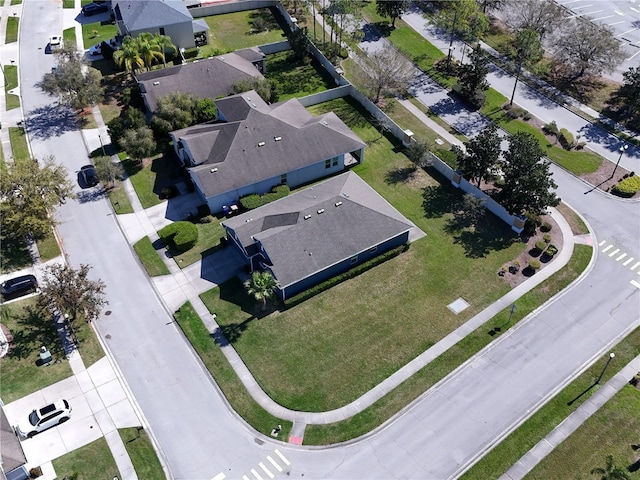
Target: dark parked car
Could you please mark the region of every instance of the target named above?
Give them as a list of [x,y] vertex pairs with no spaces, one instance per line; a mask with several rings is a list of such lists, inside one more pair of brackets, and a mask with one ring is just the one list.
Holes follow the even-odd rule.
[[34,275],[25,275],[6,280],[0,287],[0,291],[4,300],[7,300],[15,298],[31,293],[36,292],[38,288],[37,280]]
[[82,7],[82,11],[83,15],[87,16],[91,16],[100,13],[106,12],[109,10],[109,6],[105,3],[91,3]]
[[92,165],[86,165],[82,167],[81,166],[80,175],[83,181],[84,185],[81,185],[81,187],[86,188],[96,186],[99,182],[96,173],[95,167]]

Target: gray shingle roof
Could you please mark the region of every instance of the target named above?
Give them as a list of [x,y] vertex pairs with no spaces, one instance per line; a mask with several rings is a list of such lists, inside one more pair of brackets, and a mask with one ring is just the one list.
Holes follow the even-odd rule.
[[0,439],[2,467],[6,473],[26,463],[26,459],[19,440],[17,438],[14,430],[9,423],[3,408],[0,407]]
[[159,97],[178,92],[190,93],[197,98],[215,98],[221,95],[225,96],[233,93],[233,85],[239,81],[256,77],[264,78],[258,70],[250,61],[235,53],[229,53],[224,55],[172,67],[137,74],[136,79],[140,85],[151,111],[156,111]]
[[181,0],[118,0],[114,8],[116,17],[122,20],[126,27],[130,31],[135,31],[152,29],[185,22],[192,22],[193,18],[184,4]]
[[[209,125],[199,125],[172,132],[173,136],[189,146],[198,165],[189,169],[198,177],[205,196],[210,197],[246,186],[302,168],[342,154],[364,148],[365,144],[332,112],[314,118],[296,99],[272,105],[265,104],[253,90],[236,96],[223,99],[215,103],[226,117],[232,117],[234,121]],[[209,155],[197,156],[195,152],[203,153],[202,129],[208,129],[212,137],[217,132],[215,139],[211,138]],[[213,164],[218,169],[211,173]],[[195,138],[194,149],[190,148]]]
[[223,224],[235,231],[245,249],[250,249],[253,244],[260,242],[272,263],[273,272],[283,287],[297,282],[340,261],[347,259],[380,243],[410,230],[413,225],[392,206],[353,172],[347,172],[272,203],[224,221]]

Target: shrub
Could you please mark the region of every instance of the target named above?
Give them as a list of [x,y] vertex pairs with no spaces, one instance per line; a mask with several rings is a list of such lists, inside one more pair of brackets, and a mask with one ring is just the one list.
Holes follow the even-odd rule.
[[535,248],[541,251],[543,251],[547,248],[547,244],[543,241],[537,241],[535,244]]
[[528,264],[529,268],[530,268],[535,271],[539,269],[541,267],[541,263],[539,260],[535,259],[531,259]]
[[559,138],[560,143],[562,147],[568,150],[570,150],[574,145],[574,139],[573,134],[563,127],[560,131]]
[[552,226],[549,222],[545,222],[541,224],[540,230],[543,232],[547,232],[551,231],[552,227]]
[[612,188],[612,193],[618,196],[627,198],[635,195],[640,189],[640,177],[636,176],[631,176],[625,179],[624,179]]
[[524,228],[524,234],[531,236],[535,234],[536,229],[540,226],[541,222],[540,218],[537,214],[527,212],[525,215],[526,217]]
[[551,236],[548,234],[544,234],[543,237],[544,242],[548,244],[551,240]]
[[196,226],[190,222],[184,221],[179,221],[168,225],[160,230],[158,234],[165,244],[179,252],[184,252],[192,248],[197,243],[198,237],[198,230]]
[[549,256],[550,257],[552,257],[559,252],[556,246],[552,244],[550,244],[545,252],[545,254]]
[[239,200],[242,207],[247,210],[254,209],[267,204],[281,198],[288,196],[290,192],[290,188],[286,185],[278,185],[272,189],[270,193],[265,194],[261,196],[257,194],[251,194],[241,198]]
[[210,223],[214,220],[213,219],[211,216],[207,215],[207,216],[200,217],[199,222],[205,224]]
[[544,126],[542,129],[546,134],[557,136],[559,133],[559,129],[555,121],[552,121]]

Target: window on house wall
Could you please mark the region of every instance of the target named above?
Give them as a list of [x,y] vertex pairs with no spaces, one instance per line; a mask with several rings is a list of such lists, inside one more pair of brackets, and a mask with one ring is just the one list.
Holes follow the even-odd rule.
[[284,185],[285,184],[287,183],[287,174],[285,173],[286,174],[282,174],[280,178],[280,183]]
[[337,166],[338,164],[338,157],[334,157],[332,160],[332,164],[333,166]]
[[350,262],[352,263],[350,264],[354,264],[357,263],[358,259],[358,258],[357,254],[356,256],[351,257]]
[[325,162],[325,168],[327,169],[331,167],[331,159],[327,159]]
[[159,30],[159,34],[161,35],[165,35],[165,29],[164,27],[160,27]]

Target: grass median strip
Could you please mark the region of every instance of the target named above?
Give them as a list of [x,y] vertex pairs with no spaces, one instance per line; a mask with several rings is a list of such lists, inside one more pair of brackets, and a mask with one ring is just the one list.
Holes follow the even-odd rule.
[[152,480],[165,480],[166,476],[148,435],[141,426],[136,428],[131,428],[119,429],[118,431],[133,464],[136,474],[139,479]]
[[23,127],[9,127],[9,134],[11,147],[13,155],[14,161],[30,160],[31,159],[27,143],[27,139]]
[[118,469],[109,447],[104,437],[102,437],[97,440],[70,452],[53,460],[53,466],[58,478],[65,478],[79,480],[92,480],[106,478],[110,479],[115,478],[121,478],[121,474]]
[[160,254],[154,247],[148,236],[146,236],[133,245],[133,247],[145,269],[150,277],[156,276],[166,275],[170,274],[169,270],[160,257]]
[[11,16],[7,18],[5,39],[5,43],[12,43],[17,41],[19,28],[19,17],[15,16]]

